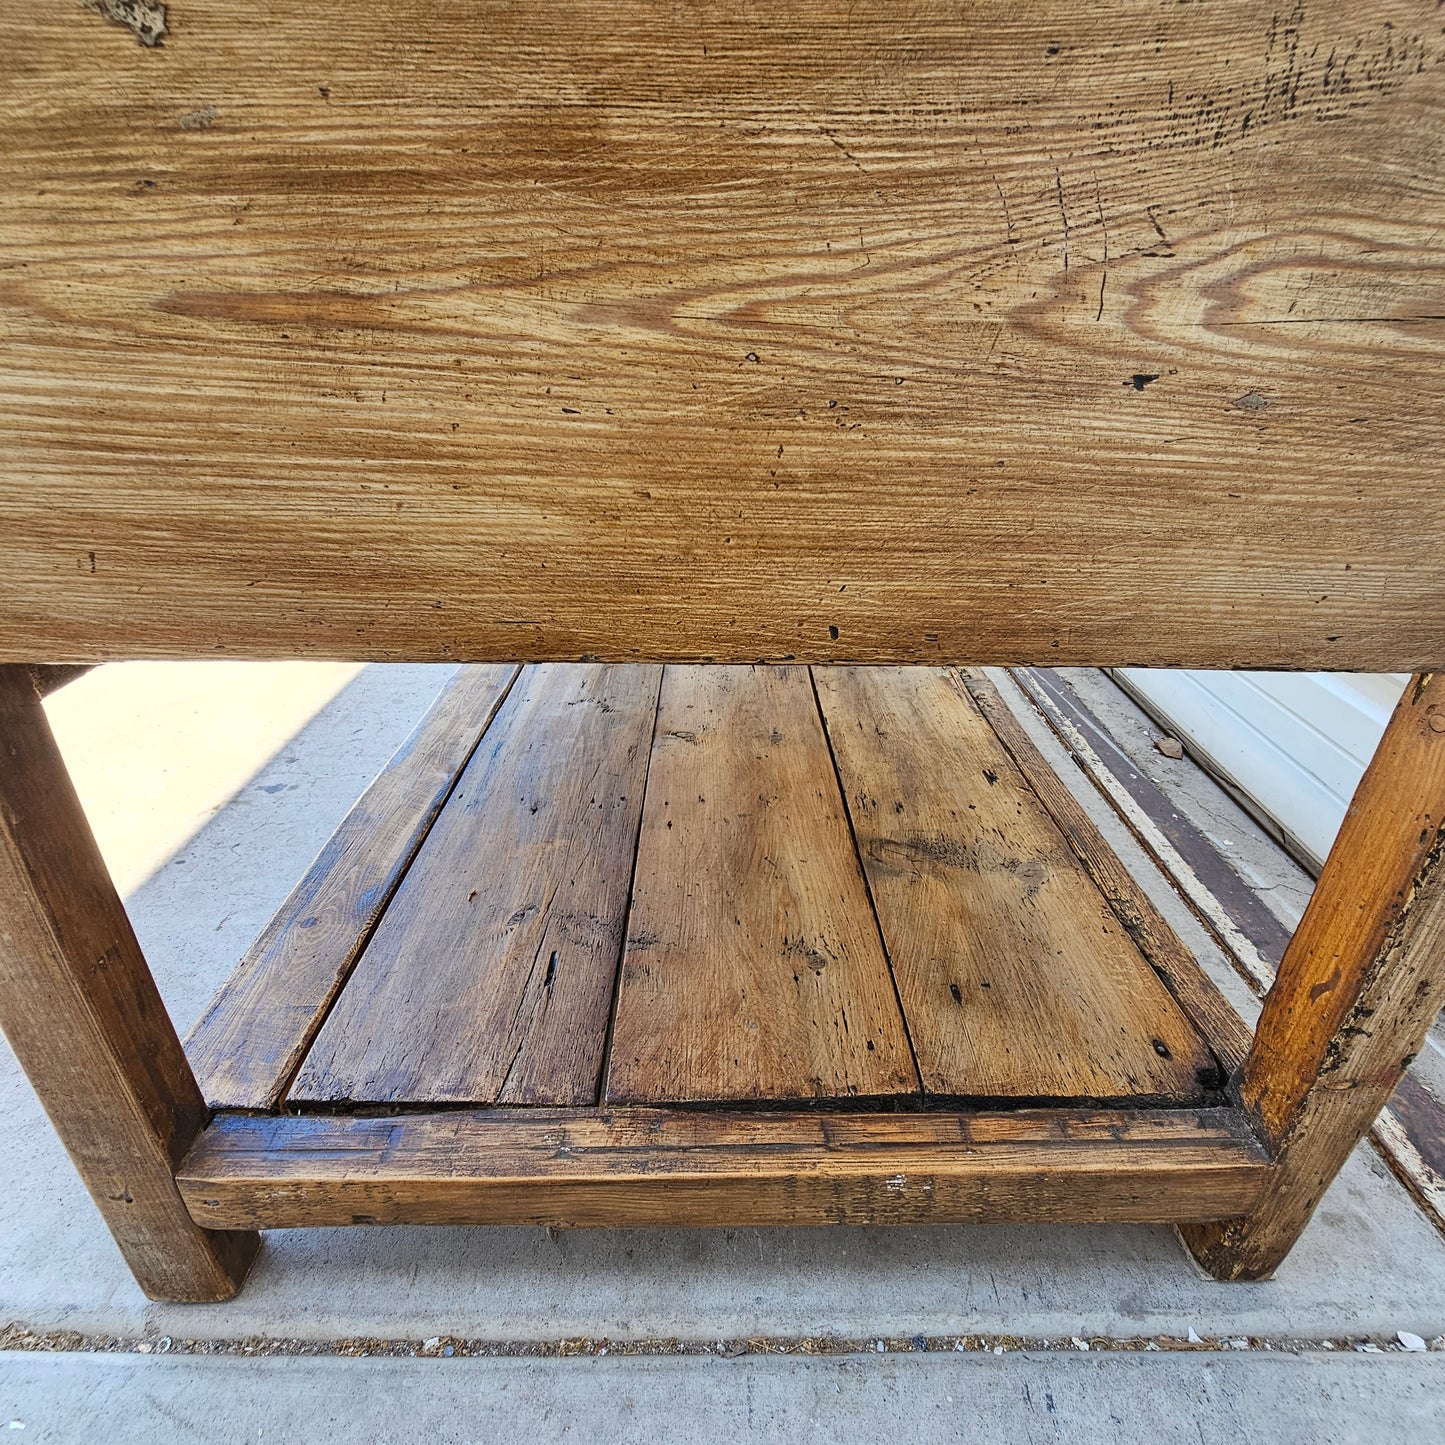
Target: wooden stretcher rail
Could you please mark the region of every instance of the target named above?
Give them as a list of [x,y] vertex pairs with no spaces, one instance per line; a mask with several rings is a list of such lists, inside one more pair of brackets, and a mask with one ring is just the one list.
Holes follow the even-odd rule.
[[352,1224],[525,1224],[575,1227],[1137,1221],[1180,1222],[1231,1216],[1249,1209],[1267,1182],[1269,1161],[1241,1113],[1229,1110],[867,1114],[779,1113],[754,1114],[624,1109],[613,1111],[460,1111],[387,1117],[222,1115],[208,1128],[179,1170],[178,1187],[194,1221],[211,1229],[240,1229]]

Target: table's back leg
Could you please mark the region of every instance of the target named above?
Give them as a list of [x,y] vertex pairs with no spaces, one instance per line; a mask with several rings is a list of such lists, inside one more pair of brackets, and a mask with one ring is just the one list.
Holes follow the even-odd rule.
[[1274,1181],[1255,1211],[1243,1218],[1181,1228],[1185,1242],[1203,1267],[1221,1279],[1266,1279],[1284,1259],[1353,1147],[1363,1138],[1421,1045],[1445,1001],[1445,674],[1431,672],[1412,679],[1366,772],[1264,1007],[1240,1086],[1244,1100],[1277,1158]]
[[240,1287],[260,1241],[256,1233],[206,1231],[194,1225],[174,1185],[173,1171],[205,1122],[204,1102],[95,842],[50,731],[28,668],[0,665],[0,1023],[142,1288],[153,1298],[197,1302],[227,1299]]

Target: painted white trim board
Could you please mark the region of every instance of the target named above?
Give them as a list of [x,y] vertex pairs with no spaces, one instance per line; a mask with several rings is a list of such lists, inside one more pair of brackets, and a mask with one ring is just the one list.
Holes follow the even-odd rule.
[[1280,673],[1142,669],[1119,669],[1113,674],[1207,766],[1230,782],[1283,836],[1288,846],[1317,871],[1329,850],[1357,784],[1408,679],[1405,674]]

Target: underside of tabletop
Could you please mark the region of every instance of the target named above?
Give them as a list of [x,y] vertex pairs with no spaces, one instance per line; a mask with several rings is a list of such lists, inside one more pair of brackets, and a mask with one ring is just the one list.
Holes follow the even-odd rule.
[[900,0],[720,0],[425,0],[176,0],[155,47],[90,7],[12,0],[0,70],[0,659],[35,662],[230,655],[477,660],[1027,662],[1400,669],[1436,666],[1445,596],[1445,416],[1441,30],[1434,0],[1315,4]]

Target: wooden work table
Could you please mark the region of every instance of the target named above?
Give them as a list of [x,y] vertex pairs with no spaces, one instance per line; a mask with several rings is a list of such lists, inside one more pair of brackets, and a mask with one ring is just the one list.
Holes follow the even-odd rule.
[[[1221,1278],[1265,1277],[1280,1263],[1445,1001],[1445,679],[1445,261],[1445,26],[1433,1],[1063,0],[307,0],[9,0],[0,87],[0,1021],[143,1287],[166,1299],[216,1300],[238,1289],[265,1228],[342,1223],[801,1223],[1148,1220],[1179,1223],[1196,1258]],[[36,695],[67,669],[115,659],[245,656],[465,663],[420,730],[364,796],[182,1047],[92,839]],[[974,667],[1025,662],[1414,671],[1252,1039]]]

